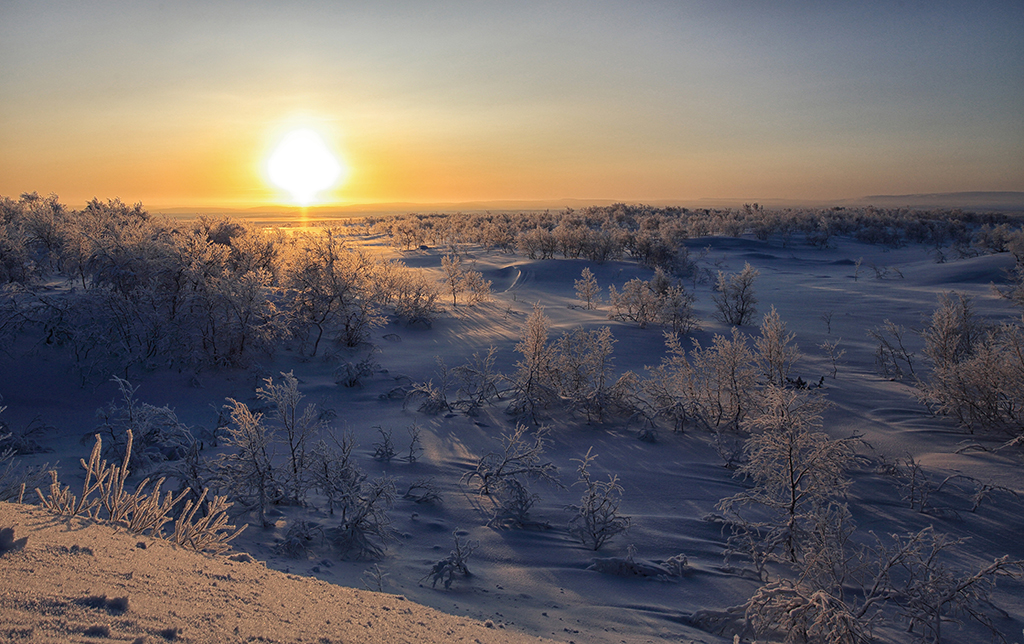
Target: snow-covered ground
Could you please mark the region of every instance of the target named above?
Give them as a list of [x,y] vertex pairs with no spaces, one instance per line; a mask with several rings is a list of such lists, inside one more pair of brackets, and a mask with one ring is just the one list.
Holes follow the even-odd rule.
[[[305,399],[330,415],[330,432],[351,431],[357,440],[356,461],[371,476],[395,476],[400,497],[390,512],[397,533],[380,562],[342,562],[328,545],[319,545],[306,561],[275,555],[274,545],[298,519],[333,525],[322,499],[313,494],[310,507],[275,507],[270,529],[251,526],[233,544],[274,568],[346,586],[366,587],[373,563],[384,573],[381,589],[447,612],[485,619],[528,634],[566,641],[603,643],[677,641],[732,642],[732,632],[710,633],[692,626],[688,617],[699,610],[721,610],[744,603],[759,585],[752,575],[723,564],[726,537],[720,524],[704,520],[721,500],[747,485],[725,467],[708,434],[695,430],[678,434],[663,426],[656,442],[643,442],[622,417],[591,425],[561,409],[549,409],[547,457],[557,466],[564,489],[537,483],[536,528],[506,529],[488,526],[488,502],[459,480],[514,427],[501,400],[472,417],[457,413],[428,416],[386,394],[399,386],[437,378],[437,355],[451,368],[496,345],[498,370],[513,372],[520,330],[536,303],[552,321],[551,339],[579,325],[592,330],[609,325],[615,338],[615,371],[642,374],[665,356],[663,328],[607,320],[607,304],[589,311],[577,306],[573,284],[585,267],[593,271],[607,299],[607,287],[654,274],[632,262],[595,263],[583,260],[530,260],[518,255],[473,249],[462,261],[492,281],[493,301],[444,313],[428,328],[392,323],[372,333],[378,370],[358,388],[341,388],[332,376],[340,360],[359,360],[371,349],[330,349],[312,360],[284,348],[251,369],[201,372],[154,371],[133,379],[139,400],[174,409],[179,419],[194,428],[213,429],[227,397],[260,407],[254,392],[262,378],[293,370]],[[850,472],[853,482],[846,495],[861,538],[934,528],[966,541],[954,562],[968,570],[1005,554],[1024,560],[1024,505],[1008,493],[997,492],[971,513],[972,485],[948,486],[933,497],[933,509],[921,513],[902,500],[893,479],[875,471],[878,460],[914,457],[935,486],[954,473],[1024,494],[1019,452],[957,451],[965,441],[996,447],[999,439],[966,435],[949,420],[935,417],[915,399],[912,384],[882,379],[875,366],[876,343],[867,332],[890,320],[912,330],[924,327],[941,293],[953,290],[973,296],[979,314],[999,322],[1015,316],[1007,302],[990,295],[990,283],[1002,283],[1014,259],[1006,253],[936,263],[933,251],[917,246],[894,250],[838,238],[830,250],[744,238],[709,237],[686,242],[704,269],[736,273],[747,263],[757,269],[758,321],[774,305],[803,354],[793,373],[814,384],[824,375],[824,430],[836,439],[861,434],[863,464]],[[113,382],[82,387],[63,356],[47,347],[18,346],[0,362],[0,385],[6,422],[15,429],[36,422],[53,427],[41,440],[53,453],[25,457],[27,463],[59,461],[62,480],[75,486],[96,425],[95,410],[117,398]],[[595,554],[568,535],[569,505],[579,501],[575,462],[591,449],[598,455],[593,468],[598,477],[617,474],[623,489],[621,511],[632,517],[632,527]],[[595,557],[625,557],[632,546],[637,560],[662,561],[683,553],[690,564],[681,578],[624,577],[588,570]],[[455,533],[480,544],[469,561],[471,577],[457,579],[448,591],[421,580],[451,550]],[[1009,641],[1020,638],[1024,621],[1024,585],[1001,580],[994,593],[996,625]],[[408,446],[408,427],[419,426],[423,453],[415,462],[373,460],[379,427],[392,430],[399,453]],[[705,346],[730,328],[715,320],[709,283],[696,284],[696,310],[704,329],[691,335]],[[441,275],[439,250],[398,252],[367,240],[366,245]],[[400,496],[414,480],[431,478],[444,499],[439,504],[417,504]],[[818,344],[836,339],[844,353],[836,372]],[[950,626],[948,641],[967,641],[987,634],[973,626],[962,632]],[[925,372],[921,338],[909,332],[906,342]],[[898,641],[904,634],[880,633]],[[756,325],[741,330],[755,335]]]

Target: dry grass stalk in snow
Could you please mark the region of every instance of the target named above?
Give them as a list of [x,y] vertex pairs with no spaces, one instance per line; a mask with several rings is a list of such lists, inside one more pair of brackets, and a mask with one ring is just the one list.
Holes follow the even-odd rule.
[[102,442],[98,433],[88,462],[81,460],[86,476],[81,495],[77,497],[66,487],[60,485],[56,471],[51,471],[51,483],[48,496],[36,489],[43,508],[62,516],[84,516],[127,528],[130,532],[163,538],[163,526],[174,520],[174,531],[165,538],[175,543],[199,551],[222,553],[230,549],[229,542],[236,538],[247,526],[236,529],[228,523],[228,510],[231,506],[224,497],[215,496],[197,520],[195,516],[208,492],[204,489],[198,501],[188,500],[175,521],[173,514],[176,507],[189,492],[184,491],[176,496],[168,491],[161,500],[160,489],[164,479],[159,479],[149,493],[145,491],[151,479],[147,478],[140,482],[133,493],[126,491],[125,486],[129,473],[133,437],[129,429],[121,466],[101,460]]

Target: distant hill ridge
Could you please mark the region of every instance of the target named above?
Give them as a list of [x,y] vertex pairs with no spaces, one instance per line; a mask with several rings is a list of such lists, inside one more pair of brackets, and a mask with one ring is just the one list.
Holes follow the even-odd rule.
[[[819,200],[703,198],[699,199],[655,200],[564,199],[550,200],[489,201],[426,203],[405,202],[383,203],[336,204],[310,207],[305,211],[307,216],[315,218],[330,215],[345,217],[372,214],[443,213],[459,212],[559,210],[567,208],[579,209],[589,206],[607,206],[617,203],[642,203],[657,207],[679,206],[693,209],[704,208],[739,208],[745,204],[758,203],[770,209],[794,207],[815,207],[824,208],[836,206],[855,207],[913,208],[917,209],[956,208],[975,211],[1024,212],[1024,191],[971,191],[962,192],[892,195],[875,195],[849,199]],[[301,211],[297,206],[268,205],[248,208],[201,207],[152,208],[152,212],[174,216],[217,215],[228,215],[245,218],[273,215],[299,216]]]
[[841,202],[836,205],[872,205],[886,207],[941,208],[958,208],[974,210],[1024,211],[1024,192],[1012,191],[972,191],[963,192],[896,195],[878,195],[868,196],[848,202]]

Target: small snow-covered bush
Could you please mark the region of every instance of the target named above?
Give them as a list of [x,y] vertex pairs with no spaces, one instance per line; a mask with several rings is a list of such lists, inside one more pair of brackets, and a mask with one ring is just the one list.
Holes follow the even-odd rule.
[[915,354],[906,347],[905,339],[907,331],[905,327],[886,319],[882,326],[868,331],[868,335],[877,342],[876,355],[876,365],[881,376],[895,380],[902,380],[906,375],[915,376],[914,364]]
[[307,558],[312,551],[313,546],[318,539],[322,541],[325,535],[323,529],[318,523],[302,520],[298,520],[291,524],[286,532],[284,539],[273,548],[277,554],[291,558]]
[[482,407],[500,396],[499,385],[503,379],[502,373],[498,372],[495,366],[497,347],[491,345],[485,354],[475,352],[470,360],[463,364],[452,369],[451,373],[458,385],[458,400],[453,404],[470,416],[475,415]]
[[479,546],[478,542],[461,539],[458,529],[453,534],[455,546],[448,556],[434,564],[430,572],[419,581],[423,582],[431,578],[432,588],[436,588],[437,581],[442,582],[446,591],[450,588],[457,574],[467,577],[472,576],[466,563],[474,550]]
[[933,363],[932,372],[918,383],[919,398],[939,414],[950,416],[968,432],[1005,433],[1015,439],[1023,435],[1024,419],[1024,329],[1019,322],[991,326],[976,317],[970,298],[944,293],[925,332],[925,354]]
[[432,379],[425,382],[414,383],[405,398],[405,405],[412,403],[417,404],[417,409],[425,414],[435,415],[452,411],[452,405],[448,399],[448,393],[451,386],[452,374],[441,356],[434,356],[439,367],[437,372],[439,384],[435,386]]
[[184,457],[189,448],[195,441],[188,427],[180,422],[173,410],[166,406],[158,407],[138,401],[135,397],[138,387],[116,376],[112,380],[117,384],[122,398],[121,405],[113,402],[97,411],[97,417],[100,421],[97,431],[109,440],[104,455],[112,459],[122,459],[128,452],[125,439],[129,431],[134,438],[134,444],[129,465],[134,470],[144,470],[166,461],[175,461]]
[[479,460],[476,469],[463,475],[462,481],[467,484],[477,481],[479,495],[490,495],[495,502],[495,511],[491,521],[496,524],[522,526],[527,523],[527,515],[539,497],[530,492],[525,480],[544,481],[561,487],[557,474],[557,467],[552,463],[543,459],[546,429],[538,430],[531,439],[527,436],[528,428],[520,423],[513,432],[502,435],[502,452],[490,452]]
[[579,464],[577,470],[579,478],[576,484],[585,487],[578,506],[568,506],[575,513],[569,522],[569,532],[586,547],[596,551],[615,536],[628,530],[631,524],[631,517],[619,514],[619,508],[623,491],[617,475],[610,475],[607,481],[594,480],[589,469],[596,456],[590,449],[582,459],[575,459]]
[[358,559],[377,559],[383,556],[389,542],[393,537],[390,517],[388,513],[397,495],[395,480],[388,477],[383,477],[362,485],[359,495],[353,500],[346,514],[339,525],[326,531],[328,540],[336,547],[343,558]]
[[309,473],[313,487],[327,499],[329,514],[334,515],[336,508],[340,509],[342,517],[346,516],[350,508],[354,506],[359,495],[366,476],[353,461],[352,454],[355,444],[352,434],[345,432],[340,440],[334,440],[333,446],[322,439],[311,450],[309,462]]
[[545,481],[558,485],[557,467],[549,461],[544,461],[542,457],[545,449],[545,429],[538,429],[531,438],[527,436],[528,426],[519,423],[511,433],[502,434],[502,452],[490,452],[479,460],[476,468],[462,477],[463,482],[469,484],[478,478],[479,482],[478,493],[485,495],[489,494],[506,480],[521,477]]

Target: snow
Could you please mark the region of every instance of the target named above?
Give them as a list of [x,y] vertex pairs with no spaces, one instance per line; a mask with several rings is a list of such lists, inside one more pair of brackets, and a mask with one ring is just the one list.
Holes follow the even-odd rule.
[[[723,565],[726,535],[719,524],[704,520],[719,500],[744,489],[713,448],[708,435],[695,431],[677,435],[662,427],[656,443],[641,442],[623,418],[592,426],[560,409],[549,410],[547,457],[558,466],[564,488],[540,484],[531,489],[541,497],[531,516],[550,528],[508,529],[489,527],[487,502],[459,480],[482,456],[500,446],[500,435],[513,427],[500,401],[473,418],[461,414],[425,415],[385,395],[399,385],[437,378],[435,355],[451,368],[493,345],[498,348],[497,369],[508,375],[514,370],[519,329],[537,302],[551,320],[551,339],[576,326],[613,329],[615,373],[657,365],[665,353],[662,329],[607,320],[607,286],[654,273],[633,263],[527,258],[473,249],[462,263],[492,281],[493,302],[446,312],[429,329],[392,323],[373,333],[380,369],[359,388],[340,388],[332,376],[338,360],[303,357],[285,348],[252,369],[199,372],[155,371],[133,378],[139,401],[170,406],[187,425],[212,429],[227,397],[258,407],[255,391],[262,378],[293,370],[306,401],[331,412],[333,432],[352,431],[358,443],[357,462],[372,478],[384,474],[397,478],[399,497],[414,480],[432,477],[444,500],[435,506],[399,499],[391,512],[397,535],[378,565],[387,575],[382,590],[448,613],[492,622],[530,637],[600,644],[671,641],[732,642],[732,633],[711,634],[688,623],[691,614],[743,604],[758,586],[756,579]],[[933,250],[921,247],[890,249],[841,239],[825,250],[774,240],[713,237],[687,241],[692,257],[709,248],[699,264],[711,274],[740,271],[747,262],[757,269],[758,320],[774,305],[803,354],[793,373],[814,384],[822,375],[829,407],[823,414],[824,430],[834,437],[862,435],[864,461],[914,457],[935,484],[957,473],[1024,493],[1024,474],[1017,454],[957,450],[965,440],[994,448],[1000,441],[962,434],[951,421],[934,417],[915,399],[910,384],[885,380],[876,373],[870,330],[890,320],[913,330],[923,327],[942,292],[954,290],[974,296],[980,315],[1004,321],[1016,315],[1006,302],[989,294],[989,283],[1000,283],[1014,259],[1006,253],[937,262]],[[0,393],[7,408],[2,417],[14,429],[36,420],[53,428],[42,441],[54,453],[25,457],[25,463],[60,462],[61,481],[72,484],[81,477],[77,459],[88,454],[95,410],[116,398],[114,382],[82,385],[63,356],[47,347],[16,345],[0,363]],[[1020,501],[1004,493],[970,513],[970,488],[935,497],[950,509],[924,514],[902,502],[892,480],[866,464],[854,470],[848,500],[861,535],[903,532],[927,527],[970,539],[959,557],[966,568],[1005,554],[1024,560],[1024,515]],[[325,544],[307,561],[276,556],[272,547],[294,520],[305,519],[330,525],[332,520],[314,494],[311,508],[276,507],[271,528],[249,527],[233,545],[273,569],[342,586],[365,587],[364,573],[375,563],[339,561]],[[595,554],[571,539],[566,524],[582,490],[572,486],[576,463],[591,447],[598,456],[592,467],[595,477],[617,474],[624,490],[621,510],[632,518],[632,528]],[[683,553],[689,562],[687,575],[676,578],[612,575],[589,569],[595,557],[625,557],[630,544],[643,562],[658,562]],[[468,562],[472,576],[456,579],[449,591],[420,580],[451,550],[455,531],[480,544]],[[399,454],[407,447],[407,427],[420,426],[423,455],[414,463],[371,459],[378,426],[392,429]],[[994,602],[1007,613],[995,621],[1008,638],[1018,637],[1024,624],[1024,589],[1019,582],[999,583]],[[704,346],[730,329],[716,321],[708,284],[697,284],[695,309],[704,329],[692,335]],[[604,303],[592,312],[577,306],[573,284],[586,266],[601,284]],[[392,251],[368,241],[369,246],[440,275],[439,250]],[[845,352],[834,380],[831,365],[817,344],[838,338]],[[338,359],[359,360],[369,347],[353,350],[333,349]],[[150,584],[172,588],[180,579],[155,575]],[[921,339],[911,333],[909,348],[921,357]],[[27,526],[49,521],[33,514]],[[9,578],[1,584],[7,593],[16,582]],[[968,630],[952,637],[974,637],[978,631]],[[251,601],[240,588],[237,603]],[[822,315],[831,314],[830,332]]]

